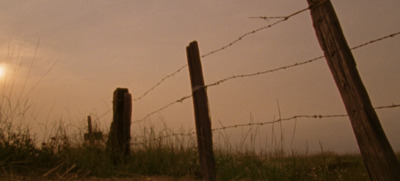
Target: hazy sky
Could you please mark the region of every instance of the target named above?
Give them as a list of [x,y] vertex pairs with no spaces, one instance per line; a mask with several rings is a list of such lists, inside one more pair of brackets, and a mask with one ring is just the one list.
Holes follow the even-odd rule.
[[[16,105],[17,99],[29,101],[25,104],[18,104],[18,109],[27,108],[24,114],[14,116],[23,117],[23,124],[31,126],[33,132],[39,136],[50,131],[52,126],[62,121],[68,128],[83,131],[86,121],[86,116],[91,115],[102,130],[108,129],[111,121],[112,94],[116,87],[127,87],[135,98],[141,95],[164,77],[187,63],[185,48],[192,40],[197,40],[202,55],[226,45],[246,33],[272,23],[278,19],[265,20],[248,18],[258,16],[285,16],[307,7],[307,1],[287,1],[269,0],[237,1],[171,0],[167,1],[109,0],[83,1],[79,0],[59,1],[42,0],[28,1],[0,0],[0,63],[8,67],[8,74],[2,80],[2,110],[6,109],[6,99]],[[344,114],[345,110],[339,94],[325,60],[321,60],[301,66],[255,77],[231,80],[218,86],[208,88],[211,116],[214,128],[251,122],[265,122],[297,115],[332,114]],[[312,24],[310,14],[306,11],[275,26],[250,35],[227,49],[206,57],[202,59],[206,84],[234,75],[250,73],[272,69],[307,60],[322,55]],[[261,149],[275,149],[274,138],[280,143],[282,130],[284,149],[297,151],[320,150],[320,143],[324,149],[351,153],[358,149],[348,118],[329,118],[324,119],[297,119],[274,125],[237,128],[224,131],[232,141],[244,138],[246,131],[250,128],[258,134],[257,145],[263,145]],[[374,106],[400,104],[400,37],[394,37],[353,51],[360,73]],[[400,31],[400,1],[394,0],[381,1],[343,0],[333,0],[333,4],[350,47],[393,33]],[[150,113],[174,101],[191,93],[187,67],[173,77],[168,79],[142,99],[134,102],[134,120],[141,119]],[[158,125],[162,122],[175,131],[180,129],[193,130],[194,126],[192,99],[187,99],[182,103],[176,104],[152,116],[144,123],[131,125],[133,129],[150,124]],[[400,151],[400,109],[376,110],[394,150]],[[221,138],[220,132],[214,132],[215,139]]]

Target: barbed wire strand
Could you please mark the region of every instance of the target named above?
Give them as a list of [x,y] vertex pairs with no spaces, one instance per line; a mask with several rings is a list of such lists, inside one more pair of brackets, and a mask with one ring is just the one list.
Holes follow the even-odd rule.
[[148,114],[144,117],[143,118],[132,122],[132,123],[136,123],[141,122],[145,120],[154,114],[155,114],[162,111],[163,110],[175,104],[180,103],[189,98],[193,96],[191,95],[187,95],[189,96],[185,96],[174,101],[169,103],[169,104],[166,105]]
[[[214,132],[215,131],[225,130],[228,129],[244,127],[250,126],[254,126],[258,125],[261,126],[275,123],[285,121],[287,121],[300,118],[307,118],[320,119],[324,118],[341,117],[345,117],[348,115],[298,115],[287,118],[283,118],[272,121],[264,122],[254,122],[239,124],[227,126],[224,126],[217,128],[210,129]],[[162,136],[158,136],[158,137],[153,139],[153,141],[164,139],[169,137],[178,136],[191,136],[196,134],[195,130],[191,132],[187,133],[177,133],[167,134]],[[143,144],[147,142],[145,142],[137,142],[133,144]]]
[[384,106],[380,106],[374,108],[376,109],[382,109],[395,108],[400,107],[400,104],[393,104],[392,102],[392,105]]
[[141,99],[147,95],[148,93],[152,91],[167,79],[175,76],[175,74],[176,74],[183,70],[187,65],[188,64],[185,64],[175,71],[173,73],[169,74],[161,79],[161,80],[154,85],[143,94],[140,96],[136,98],[134,98],[134,101],[137,101]]
[[[249,77],[261,75],[291,68],[303,65],[314,62],[317,60],[324,58],[324,56],[320,56],[305,61],[299,62],[293,64],[280,67],[273,69],[271,69],[254,73],[235,75],[222,79],[210,84],[208,84],[203,87],[197,87],[197,88],[193,90],[193,92],[202,89],[209,87],[220,85],[220,84],[233,79]],[[178,99],[148,114],[143,118],[133,122],[134,123],[140,122],[143,121],[152,115],[157,113],[175,104],[180,103],[189,98],[193,96],[192,95],[188,95]],[[373,40],[371,40],[365,43],[352,47],[351,50],[355,50],[380,41],[400,35],[400,32],[396,32]]]
[[[211,55],[224,50],[232,46],[242,40],[246,37],[261,31],[264,30],[271,28],[276,25],[288,20],[289,19],[310,9],[309,7],[302,9],[295,12],[286,16],[283,16],[279,18],[282,19],[275,22],[259,28],[253,30],[243,34],[229,43],[217,49],[211,51],[205,54],[201,55],[201,59]],[[140,100],[147,95],[161,84],[166,80],[173,77],[187,66],[187,64],[185,64],[173,72],[164,77],[144,93],[138,97],[133,99],[135,100],[133,101],[138,101]],[[319,3],[322,4],[322,3],[323,2]]]
[[277,68],[263,71],[259,72],[251,73],[247,74],[235,75],[219,80],[213,83],[209,84],[205,86],[206,88],[209,87],[216,86],[226,81],[233,79],[241,78],[250,77],[256,76],[264,74],[271,73],[278,71],[295,67],[314,62],[315,61],[324,58],[324,56],[320,56],[312,59],[301,62],[298,62],[290,65],[284,66]]
[[398,35],[400,34],[400,30],[399,32],[394,33],[384,36],[380,38],[375,39],[362,44],[356,46],[351,48],[351,50],[354,50],[368,45],[371,44],[384,40],[389,38],[393,38]]
[[287,17],[283,16],[259,16],[257,17],[248,17],[251,19],[261,19],[265,20],[274,19],[283,19]]
[[286,16],[275,22],[259,28],[245,33],[229,43],[222,47],[205,54],[200,57],[203,58],[216,53],[232,46],[243,39],[244,38],[248,36],[256,33],[263,30],[271,28],[276,25],[288,20],[289,19],[306,11],[310,9],[309,7],[302,9],[295,12]]
[[[324,58],[324,56],[320,56],[318,57],[301,62],[299,62],[289,65],[281,67],[274,69],[267,70],[259,72],[246,74],[238,75],[234,75],[220,80],[210,84],[209,84],[204,87],[209,87],[218,85],[222,83],[231,79],[242,78],[255,76],[264,74],[271,73],[277,71],[291,68],[314,62],[314,61],[319,60]],[[373,40],[367,42],[356,46],[352,48],[351,49],[351,50],[355,50],[377,42],[380,41],[385,40],[385,39],[394,37],[400,34],[400,32],[396,32],[386,36]]]
[[272,121],[266,122],[255,122],[239,124],[236,125],[226,126],[221,127],[212,129],[213,131],[224,130],[234,128],[250,126],[257,126],[255,125],[261,126],[276,123],[286,121],[288,121],[301,118],[310,118],[315,119],[330,118],[334,118],[347,117],[347,115],[343,114],[340,114],[336,115],[298,115],[287,118],[283,118]]
[[[295,120],[303,118],[314,119],[335,118],[339,118],[348,117],[348,115],[346,114],[332,114],[324,115],[320,114],[317,114],[313,115],[297,115],[290,117],[286,118],[282,118],[271,121],[263,122],[254,122],[239,124],[232,125],[228,126],[224,126],[217,128],[213,128],[212,130],[213,132],[218,131],[229,129],[245,127],[254,126],[263,126],[280,122],[286,121]],[[178,136],[191,136],[197,134],[195,133],[197,132],[194,131],[187,133],[176,133],[168,134],[161,136],[160,136],[149,141],[155,141],[160,140],[171,137]],[[393,104],[392,102],[392,105],[382,106],[375,107],[374,109],[383,109],[396,108],[400,107],[400,104]],[[135,145],[139,145],[147,143],[148,141],[146,142],[140,142],[132,143]]]

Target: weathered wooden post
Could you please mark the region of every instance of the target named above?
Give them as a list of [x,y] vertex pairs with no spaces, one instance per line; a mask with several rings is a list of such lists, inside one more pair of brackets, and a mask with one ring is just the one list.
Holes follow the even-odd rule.
[[101,131],[93,131],[92,121],[91,116],[89,116],[87,117],[88,127],[88,132],[84,134],[84,140],[89,142],[90,147],[95,145],[95,141],[102,140],[103,140],[103,135]]
[[107,146],[109,151],[111,151],[111,156],[115,163],[122,163],[126,158],[129,154],[130,150],[130,132],[132,109],[132,97],[127,88],[118,88],[114,91],[113,104],[113,121],[111,124]]
[[367,92],[359,75],[354,58],[343,34],[340,24],[330,0],[307,0],[309,4],[314,27],[321,47],[324,52],[325,57],[340,93],[350,119],[363,159],[371,180],[391,181],[400,180],[400,165],[386,136],[375,111],[372,105]]
[[208,100],[205,86],[203,76],[198,45],[196,41],[190,43],[186,49],[191,82],[193,102],[194,108],[196,128],[198,147],[199,154],[201,167],[202,168],[203,180],[212,181],[216,179],[215,163],[213,151],[213,146],[211,125],[211,121],[209,113]]
[[103,135],[101,131],[93,131],[92,122],[91,116],[89,116],[87,117],[88,127],[88,132],[84,134],[84,140],[89,142],[89,143],[90,146],[94,146],[96,142],[94,141],[103,140]]

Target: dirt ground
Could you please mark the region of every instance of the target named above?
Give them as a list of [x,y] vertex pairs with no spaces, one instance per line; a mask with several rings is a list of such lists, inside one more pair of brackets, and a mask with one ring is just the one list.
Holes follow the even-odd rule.
[[197,180],[189,177],[176,178],[164,176],[158,176],[156,177],[144,177],[126,178],[101,178],[91,177],[82,179],[82,180],[93,181],[195,181]]
[[141,176],[121,178],[114,177],[112,178],[108,178],[88,177],[79,178],[75,177],[67,177],[61,178],[63,177],[57,178],[38,178],[15,176],[11,176],[9,177],[5,177],[1,178],[0,176],[0,181],[52,181],[58,180],[63,181],[76,181],[74,180],[81,181],[198,181],[198,179],[195,179],[190,177],[186,177],[176,178],[165,176],[155,176],[149,177],[145,176]]

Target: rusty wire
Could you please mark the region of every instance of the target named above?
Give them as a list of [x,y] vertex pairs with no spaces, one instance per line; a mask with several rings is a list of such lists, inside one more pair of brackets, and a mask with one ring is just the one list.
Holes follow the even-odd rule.
[[[279,20],[274,22],[256,29],[250,31],[241,35],[237,38],[221,47],[211,51],[200,56],[202,57],[200,58],[204,58],[213,54],[215,54],[228,48],[232,46],[242,40],[246,37],[254,34],[263,30],[264,30],[268,29],[285,21],[310,9],[309,7],[297,11],[286,16],[280,16],[280,18],[274,17],[277,19],[281,19]],[[138,101],[140,100],[147,95],[161,84],[166,80],[173,77],[184,69],[187,65],[187,64],[180,66],[178,69],[162,78],[155,84],[149,89],[147,90],[141,95],[135,98],[134,97],[134,101]]]
[[[324,58],[324,56],[319,56],[314,58],[303,61],[298,62],[288,65],[283,66],[276,68],[253,73],[243,74],[230,76],[212,83],[208,84],[203,87],[197,87],[197,88],[193,90],[193,92],[202,89],[210,87],[217,86],[229,80],[233,80],[234,79],[251,77],[261,75],[292,68],[303,65],[311,63]],[[141,119],[135,121],[132,123],[135,123],[143,121],[148,118],[152,115],[157,113],[175,104],[180,103],[189,98],[193,96],[191,95],[187,95],[169,103],[166,105],[156,110],[151,112]],[[365,43],[352,47],[351,50],[355,50],[378,42],[390,38],[400,35],[400,32],[396,32],[373,40],[371,40]]]
[[[290,117],[286,118],[282,118],[270,121],[262,122],[251,122],[247,123],[224,126],[212,129],[212,132],[238,128],[254,126],[263,126],[281,122],[286,121],[301,119],[303,118],[308,119],[315,119],[336,118],[341,118],[348,117],[348,115],[346,114],[316,114],[312,115],[297,115]],[[132,144],[134,145],[139,145],[144,144],[149,142],[147,141],[155,141],[165,139],[171,137],[182,136],[192,136],[196,134],[196,132],[192,131],[194,132],[182,133],[174,133],[162,135],[157,137],[152,140],[148,140],[145,142],[138,142]],[[391,105],[381,106],[376,107],[373,109],[385,109],[396,108],[400,107],[400,104],[394,104],[392,103]]]

